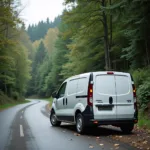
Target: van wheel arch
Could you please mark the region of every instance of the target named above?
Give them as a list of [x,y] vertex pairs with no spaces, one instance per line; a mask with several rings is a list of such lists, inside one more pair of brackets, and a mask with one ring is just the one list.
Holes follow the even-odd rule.
[[50,121],[52,126],[60,126],[61,122],[62,121],[58,121],[55,113],[54,109],[52,109],[50,115]]
[[77,113],[76,116],[76,131],[80,134],[84,133],[85,129],[84,119],[82,113]]
[[81,112],[78,108],[75,113],[75,116],[74,119],[76,123],[76,118],[79,113],[81,114]]
[[52,108],[50,112],[52,113],[53,111],[55,113],[54,109]]

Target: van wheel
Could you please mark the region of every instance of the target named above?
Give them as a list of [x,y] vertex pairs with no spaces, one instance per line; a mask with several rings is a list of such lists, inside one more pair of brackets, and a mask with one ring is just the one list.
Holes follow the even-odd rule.
[[58,121],[56,117],[56,115],[54,111],[52,111],[50,115],[50,121],[53,127],[54,126],[60,126],[61,122],[62,121]]
[[130,134],[132,131],[134,127],[134,126],[133,122],[132,124],[128,124],[122,125],[120,127],[123,133]]
[[78,115],[77,113],[76,120],[76,129],[78,133],[83,133],[85,129],[83,116],[82,115],[80,112]]

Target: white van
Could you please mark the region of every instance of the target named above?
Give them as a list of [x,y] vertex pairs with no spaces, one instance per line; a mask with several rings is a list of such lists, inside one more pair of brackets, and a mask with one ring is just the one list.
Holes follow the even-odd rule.
[[136,93],[133,80],[129,73],[115,72],[108,72],[94,72],[82,74],[75,76],[69,78],[63,82],[58,91],[53,93],[52,95],[54,99],[53,100],[52,107],[50,115],[50,121],[53,126],[59,126],[63,122],[67,122],[76,124],[76,128],[78,133],[84,132],[85,128],[93,125],[97,126],[102,125],[114,125],[120,127],[123,132],[130,133],[134,127],[134,123],[137,123],[138,119],[137,117],[138,113],[137,108]]

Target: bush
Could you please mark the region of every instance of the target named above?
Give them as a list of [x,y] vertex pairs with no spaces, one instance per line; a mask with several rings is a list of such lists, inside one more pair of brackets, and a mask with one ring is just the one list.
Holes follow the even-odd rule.
[[137,91],[137,95],[140,107],[143,112],[147,107],[147,106],[150,101],[150,76],[146,81],[142,82],[144,83],[140,85]]
[[14,100],[18,100],[19,98],[19,93],[17,92],[12,92],[12,97]]
[[7,103],[12,102],[12,100],[0,90],[0,105]]
[[140,112],[139,115],[139,119],[138,123],[139,127],[145,127],[149,129],[150,129],[150,120],[145,114]]
[[147,81],[150,75],[150,68],[148,67],[149,68],[140,69],[134,70],[136,71],[131,71],[131,73],[133,77],[136,87],[137,88],[141,85],[143,84],[144,81],[145,83],[146,79]]

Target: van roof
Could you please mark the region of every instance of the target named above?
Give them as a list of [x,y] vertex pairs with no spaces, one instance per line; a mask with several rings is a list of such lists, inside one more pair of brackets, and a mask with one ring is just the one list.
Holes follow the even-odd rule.
[[129,76],[129,73],[125,72],[111,71],[95,71],[97,72],[92,72],[84,73],[72,76],[66,79],[65,81],[69,79],[78,78],[78,77],[87,76],[91,74],[91,73],[96,74],[100,73],[105,74],[108,72],[114,72],[112,73],[117,74],[122,75],[120,74],[125,75],[126,74],[127,75],[128,74]]

